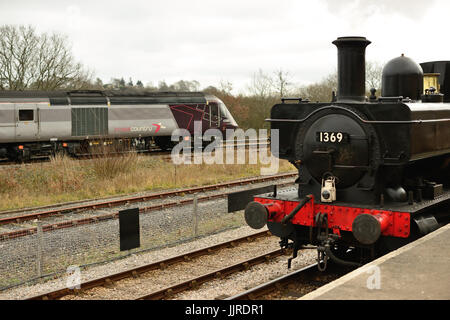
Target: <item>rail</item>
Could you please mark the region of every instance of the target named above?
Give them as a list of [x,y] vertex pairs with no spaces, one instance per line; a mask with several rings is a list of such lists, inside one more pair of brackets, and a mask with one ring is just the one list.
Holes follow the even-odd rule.
[[270,232],[266,231],[265,231],[224,242],[208,247],[186,253],[173,257],[155,262],[142,266],[91,280],[80,284],[80,289],[75,289],[63,288],[30,297],[26,300],[46,300],[57,299],[69,295],[78,293],[85,290],[100,286],[107,285],[126,278],[136,277],[140,274],[153,270],[166,268],[171,265],[191,260],[201,256],[215,252],[225,248],[232,247],[242,243],[249,242],[262,237],[270,236]]

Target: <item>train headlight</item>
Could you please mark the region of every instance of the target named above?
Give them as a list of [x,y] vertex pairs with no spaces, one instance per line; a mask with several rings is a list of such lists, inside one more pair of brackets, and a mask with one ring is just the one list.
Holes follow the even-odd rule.
[[332,202],[336,200],[336,192],[335,181],[335,177],[331,176],[326,179],[322,179],[321,200],[323,202]]

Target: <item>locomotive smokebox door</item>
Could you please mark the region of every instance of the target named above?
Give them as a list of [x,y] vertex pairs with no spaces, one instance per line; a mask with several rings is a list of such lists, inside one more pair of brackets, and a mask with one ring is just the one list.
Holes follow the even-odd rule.
[[139,207],[130,209],[119,211],[119,218],[120,240],[120,251],[129,250],[135,248],[140,247],[140,238],[139,215]]

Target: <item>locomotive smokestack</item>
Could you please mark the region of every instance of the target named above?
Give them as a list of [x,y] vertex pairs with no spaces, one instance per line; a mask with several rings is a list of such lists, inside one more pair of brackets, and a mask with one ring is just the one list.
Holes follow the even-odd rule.
[[354,101],[365,101],[365,49],[371,42],[364,37],[340,37],[332,43],[338,47],[338,84],[337,101],[353,100]]

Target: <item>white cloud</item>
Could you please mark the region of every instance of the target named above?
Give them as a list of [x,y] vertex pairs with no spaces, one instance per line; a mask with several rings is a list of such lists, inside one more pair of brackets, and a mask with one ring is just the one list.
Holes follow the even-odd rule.
[[112,77],[122,77],[156,83],[162,79],[170,83],[182,79],[200,81],[202,86],[217,85],[221,79],[231,81],[235,88],[243,88],[250,82],[252,74],[260,68],[268,73],[280,68],[290,73],[294,82],[308,83],[320,80],[336,69],[336,48],[330,43],[340,36],[356,35],[365,36],[373,42],[367,49],[367,59],[384,62],[403,53],[419,62],[433,60],[450,60],[450,46],[443,36],[449,25],[448,19],[445,15],[449,12],[450,4],[444,0],[427,1],[386,0],[370,1],[348,0],[296,1],[292,0],[202,1],[164,0],[115,2],[103,0],[99,1],[23,1],[7,2],[3,0],[0,4],[0,20],[7,24],[30,24],[45,32],[55,31],[67,34],[73,45],[73,51],[78,60],[94,70],[96,75],[107,81]]

